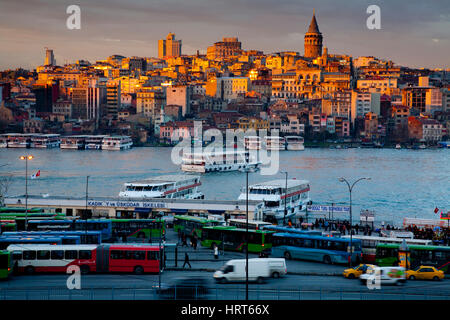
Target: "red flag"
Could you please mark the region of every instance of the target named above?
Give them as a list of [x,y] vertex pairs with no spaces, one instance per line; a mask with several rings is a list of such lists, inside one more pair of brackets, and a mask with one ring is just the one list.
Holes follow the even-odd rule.
[[32,175],[31,178],[31,179],[35,179],[40,176],[40,171],[39,169],[37,173]]
[[439,209],[437,207],[434,209],[434,213],[438,213]]

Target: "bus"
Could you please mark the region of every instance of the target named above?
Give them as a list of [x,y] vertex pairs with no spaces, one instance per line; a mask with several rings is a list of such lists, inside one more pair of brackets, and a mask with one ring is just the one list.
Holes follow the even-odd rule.
[[[252,220],[248,220],[248,229],[257,230],[259,230],[267,226],[271,226],[273,225],[269,222]],[[246,219],[229,219],[228,221],[228,225],[230,226],[234,226],[238,228],[246,229],[247,227],[247,223]]]
[[12,244],[7,249],[12,255],[14,261],[17,261],[18,271],[30,274],[37,272],[46,272],[65,273],[70,266],[75,265],[79,267],[82,274],[86,274],[92,272],[106,273],[111,272],[119,272],[141,274],[145,272],[152,273],[159,273],[159,256],[163,257],[163,249],[153,245],[136,244],[124,245],[107,244],[95,245],[38,245],[30,244],[18,245]]
[[0,280],[7,279],[9,278],[13,271],[13,260],[10,252],[6,250],[0,250]]
[[30,213],[43,213],[45,212],[44,208],[29,208],[26,210],[25,208],[21,207],[1,207],[0,209],[0,213],[25,213],[27,210],[29,214]]
[[189,237],[194,237],[195,234],[200,240],[202,237],[202,228],[210,226],[217,226],[221,224],[221,222],[217,220],[212,220],[200,217],[189,216],[185,215],[179,216],[174,216],[174,231],[178,233],[180,232],[185,235]]
[[[283,257],[287,259],[293,259],[317,261],[329,264],[335,263],[342,264],[348,263],[350,257],[349,252],[350,240],[334,237],[315,236],[289,233],[276,233],[272,235],[272,249],[271,253],[273,257]],[[352,257],[352,261],[358,264],[362,261],[361,240],[355,239],[352,242],[353,252]]]
[[6,236],[20,236],[24,237],[43,236],[56,236],[54,237],[63,236],[76,236],[80,238],[80,244],[101,244],[101,231],[42,231],[17,231],[15,232],[4,232],[3,235]]
[[316,236],[322,236],[322,232],[321,231],[313,230],[305,230],[288,227],[286,227],[275,225],[267,225],[262,227],[263,230],[269,230],[274,231],[280,233],[290,233],[307,235]]
[[[213,248],[216,246],[220,247],[226,250],[245,252],[246,246],[246,229],[243,229],[231,226],[215,226],[211,227],[204,227],[202,232],[201,245],[205,247]],[[273,231],[259,230],[254,230],[248,229],[248,252],[260,253],[265,250],[270,250],[271,246],[271,236],[274,232]]]
[[[447,274],[450,274],[450,247],[446,246],[416,245],[408,245],[410,252],[410,268],[413,269],[421,265],[433,266]],[[399,261],[398,254],[400,244],[387,244],[379,243],[376,248],[376,264],[380,266],[397,266]]]
[[111,220],[107,219],[100,219],[78,220],[72,220],[66,219],[64,220],[32,220],[28,222],[28,231],[92,231],[100,231],[102,236],[101,240],[103,241],[111,239],[112,235],[112,225]]
[[[361,240],[362,249],[363,257],[363,262],[374,264],[376,257],[376,248],[379,243],[390,244],[401,244],[404,240],[401,238],[392,238],[371,236],[357,235],[352,235],[353,239],[357,239]],[[413,239],[404,239],[408,245],[432,245],[432,240]],[[349,239],[351,237],[349,235],[341,237],[345,239]]]
[[61,237],[22,237],[14,236],[10,237],[4,236],[0,236],[0,250],[5,249],[10,245],[13,244],[49,244],[53,245],[62,244],[62,240]]
[[4,232],[12,231],[16,231],[17,229],[17,225],[15,221],[13,220],[0,220],[0,234],[2,234]]
[[132,240],[135,241],[139,239],[143,241],[146,239],[150,240],[154,239],[159,238],[161,232],[161,236],[165,236],[165,224],[163,220],[155,219],[111,219],[112,225],[112,238],[114,242],[120,239],[126,241]]

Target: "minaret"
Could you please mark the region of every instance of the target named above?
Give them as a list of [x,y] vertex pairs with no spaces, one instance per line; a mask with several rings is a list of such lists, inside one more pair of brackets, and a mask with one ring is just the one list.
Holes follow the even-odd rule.
[[319,30],[315,15],[315,10],[313,10],[313,16],[307,32],[304,38],[304,56],[310,58],[316,58],[322,55],[322,43],[323,37]]

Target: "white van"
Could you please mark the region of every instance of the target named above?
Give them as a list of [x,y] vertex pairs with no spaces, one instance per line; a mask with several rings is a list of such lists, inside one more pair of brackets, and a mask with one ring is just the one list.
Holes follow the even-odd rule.
[[364,274],[360,276],[361,283],[365,284],[372,287],[376,286],[378,284],[382,285],[383,284],[391,284],[400,285],[406,282],[406,273],[404,267],[377,267],[369,274]]
[[[287,272],[286,266],[284,258],[253,258],[248,260],[249,262],[249,276],[248,274],[249,281],[255,281],[259,283],[262,283],[264,279],[271,277],[277,278],[286,274]],[[223,283],[230,282],[241,282],[246,281],[246,272],[245,267],[246,263],[246,259],[236,259],[229,261],[219,270],[214,273],[214,279],[219,282]]]

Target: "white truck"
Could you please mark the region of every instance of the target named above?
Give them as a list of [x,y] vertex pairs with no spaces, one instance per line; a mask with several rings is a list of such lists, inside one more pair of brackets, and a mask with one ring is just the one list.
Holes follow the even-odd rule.
[[360,276],[361,283],[366,285],[370,288],[375,288],[383,284],[388,284],[401,285],[406,282],[406,273],[404,267],[375,267],[371,273],[367,273]]
[[[283,276],[287,273],[286,263],[284,258],[253,258],[248,260],[249,264],[249,276],[248,274],[249,281],[255,281],[258,283],[262,283],[266,279],[271,277],[276,278]],[[233,282],[242,282],[246,281],[246,272],[245,267],[246,263],[246,259],[235,259],[229,261],[220,269],[214,273],[214,279],[218,282],[222,283]]]

